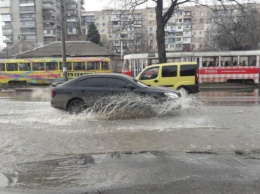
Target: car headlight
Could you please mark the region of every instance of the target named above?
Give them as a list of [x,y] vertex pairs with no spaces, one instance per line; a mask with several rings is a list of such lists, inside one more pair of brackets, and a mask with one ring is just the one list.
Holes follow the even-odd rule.
[[170,92],[166,92],[168,93],[164,93],[165,95],[166,96],[173,99],[178,99],[179,97],[176,93]]

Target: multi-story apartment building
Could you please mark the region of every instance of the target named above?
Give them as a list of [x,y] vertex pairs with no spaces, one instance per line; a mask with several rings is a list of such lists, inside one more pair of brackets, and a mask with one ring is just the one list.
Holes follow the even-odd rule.
[[[25,41],[35,46],[47,44],[54,41],[61,40],[61,27],[64,25],[67,30],[66,40],[85,40],[88,32],[88,27],[91,22],[94,22],[99,32],[103,46],[112,51],[119,53],[123,51],[124,54],[142,52],[154,52],[157,50],[156,33],[156,16],[154,8],[136,9],[134,14],[125,12],[118,10],[87,11],[83,9],[84,0],[66,0],[65,13],[66,11],[66,23],[62,25],[61,18],[61,0],[0,0],[0,12],[4,26],[2,27],[4,39],[7,46],[12,45],[18,42]],[[220,16],[215,13],[223,13],[228,7],[202,6],[201,5],[181,7],[172,15],[165,28],[166,51],[180,51],[207,50],[216,49],[218,45],[213,41],[216,31],[215,19]],[[232,9],[237,9],[233,6]]]
[[66,36],[68,40],[78,38],[81,33],[80,23],[81,15],[81,10],[85,0],[66,0],[65,6],[65,17],[67,22],[64,24],[62,22],[61,4],[61,0],[0,0],[0,9],[1,19],[4,24],[2,27],[2,30],[4,38],[4,43],[9,46],[25,42],[33,47],[41,46],[52,42],[61,40],[61,29],[62,25],[66,25],[67,31]]
[[[124,54],[136,52],[147,52],[156,51],[157,44],[156,41],[156,16],[154,8],[147,8],[145,9],[141,9],[135,10],[135,14],[133,16],[128,13],[123,13],[119,11],[107,11],[107,10],[91,12],[85,12],[82,15],[82,21],[86,21],[84,24],[83,32],[86,36],[88,23],[94,22],[96,25],[102,38],[101,38],[105,46],[114,51],[120,51],[120,43],[122,40],[122,33],[125,32],[127,33],[123,40],[123,46]],[[216,33],[216,17],[225,17],[223,13],[225,13],[230,9],[234,11],[239,7],[234,6],[205,6],[197,5],[195,6],[189,6],[181,7],[176,11],[174,13],[168,22],[165,28],[165,33],[166,51],[196,51],[217,49],[218,45],[214,40]],[[260,4],[256,4],[255,7],[260,6]],[[222,13],[220,15],[215,13]]]
[[[156,51],[157,44],[156,39],[156,17],[154,8],[148,8],[144,9],[140,9],[135,11],[134,15],[114,11],[102,10],[104,11],[86,12],[82,13],[82,32],[87,35],[88,28],[89,23],[94,22],[96,25],[102,38],[103,45],[116,52],[120,52],[121,41],[123,41],[123,46],[124,54],[136,52],[152,52]],[[193,48],[199,48],[198,44],[191,41],[196,40],[201,40],[196,37],[192,36],[192,12],[193,8],[188,7],[179,9],[178,12],[174,13],[172,17],[168,22],[165,28],[166,49],[169,51],[189,51]],[[122,39],[123,33],[128,34]],[[199,31],[197,34],[200,35]]]
[[134,14],[127,13],[123,13],[120,11],[113,11],[107,10],[90,12],[86,12],[82,13],[82,33],[87,36],[88,30],[88,25],[92,22],[94,22],[101,36],[102,44],[111,50],[119,53],[121,50],[121,45],[123,49],[124,54],[136,52],[145,52],[152,49],[155,50],[154,45],[156,44],[155,37],[156,24],[155,19],[154,9],[150,9],[151,12],[147,11],[148,9],[139,9],[141,10],[136,10]]

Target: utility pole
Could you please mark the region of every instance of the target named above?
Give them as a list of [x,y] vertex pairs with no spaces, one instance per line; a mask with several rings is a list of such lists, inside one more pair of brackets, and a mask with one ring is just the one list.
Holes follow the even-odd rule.
[[65,9],[66,0],[61,0],[61,18],[62,22],[61,24],[62,38],[61,36],[62,40],[62,58],[63,64],[62,62],[63,66],[63,75],[64,81],[67,81],[68,80],[67,73],[67,69],[66,54],[66,50],[65,33],[65,26],[66,28],[65,21],[66,23],[65,16],[66,16]]

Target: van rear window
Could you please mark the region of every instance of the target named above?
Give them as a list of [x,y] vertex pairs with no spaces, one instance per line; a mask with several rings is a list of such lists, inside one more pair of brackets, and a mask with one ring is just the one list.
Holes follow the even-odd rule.
[[176,77],[177,75],[177,66],[175,65],[171,66],[163,66],[162,69],[162,77]]
[[181,65],[180,70],[180,76],[195,76],[197,67],[197,65]]

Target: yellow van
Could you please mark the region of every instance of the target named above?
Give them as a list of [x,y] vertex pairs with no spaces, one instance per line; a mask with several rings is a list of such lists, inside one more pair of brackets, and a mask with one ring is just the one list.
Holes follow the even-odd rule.
[[170,87],[176,90],[185,91],[183,92],[190,93],[195,93],[199,92],[198,76],[198,64],[195,62],[175,62],[173,63],[156,64],[146,67],[136,78],[136,79],[146,84],[146,85],[155,86],[161,86]]

